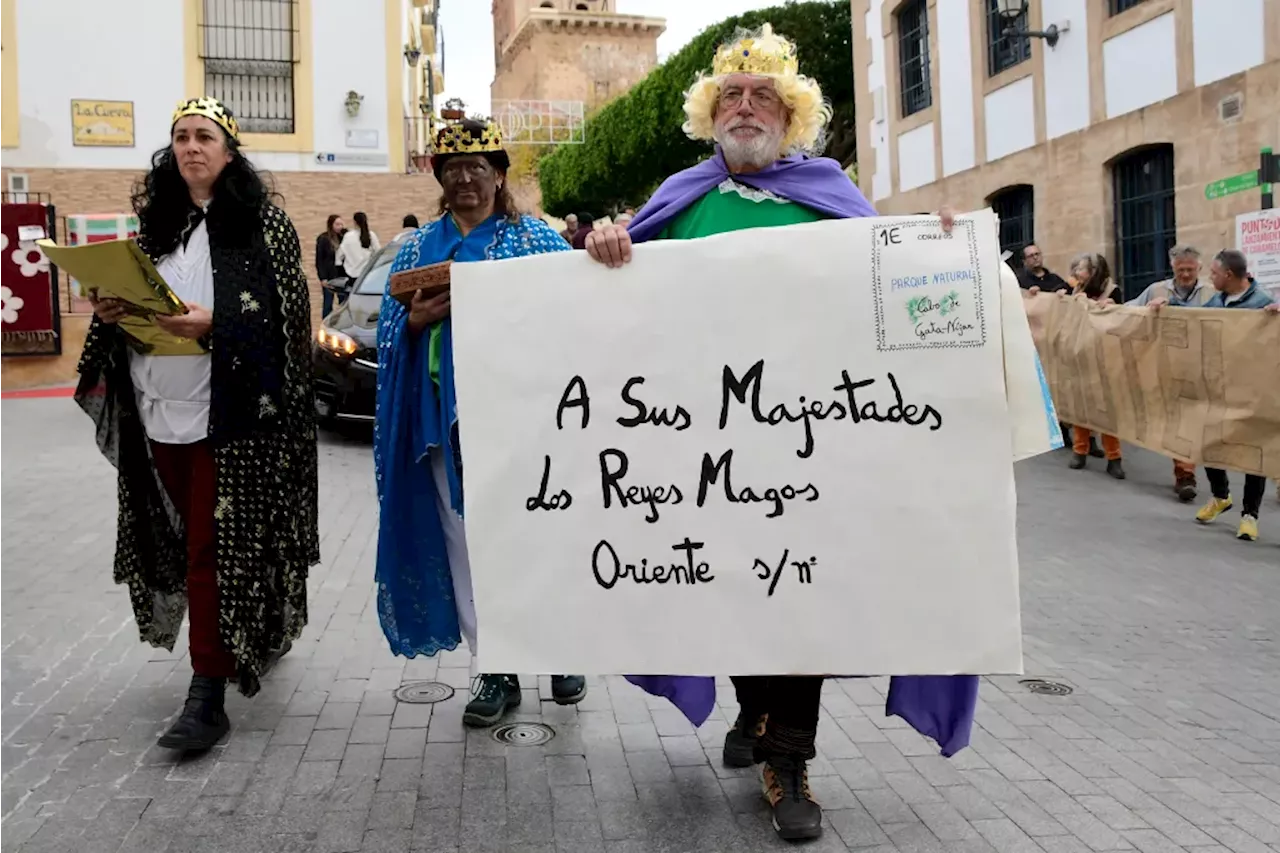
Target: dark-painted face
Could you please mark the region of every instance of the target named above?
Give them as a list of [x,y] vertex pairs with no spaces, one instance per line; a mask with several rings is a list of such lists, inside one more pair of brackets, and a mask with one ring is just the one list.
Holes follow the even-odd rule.
[[489,214],[493,212],[495,197],[505,178],[505,174],[496,169],[483,155],[458,155],[449,158],[441,167],[441,182],[446,202],[450,210],[462,212],[484,211]]

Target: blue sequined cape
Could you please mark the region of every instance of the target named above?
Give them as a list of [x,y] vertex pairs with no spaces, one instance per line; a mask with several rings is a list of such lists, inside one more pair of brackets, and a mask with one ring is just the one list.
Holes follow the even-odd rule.
[[[439,447],[450,461],[447,469],[451,507],[461,515],[463,507],[450,323],[447,317],[437,330],[442,339],[438,387],[430,374],[427,333],[417,337],[407,331],[408,309],[385,293],[378,326],[378,370],[374,457],[380,515],[376,570],[379,619],[393,654],[413,657],[456,648],[462,640],[448,559],[427,452]],[[435,263],[450,258],[459,263],[513,258],[571,249],[552,228],[534,217],[524,216],[514,223],[496,214],[463,237],[448,215],[421,228],[403,245],[392,265],[391,273]]]

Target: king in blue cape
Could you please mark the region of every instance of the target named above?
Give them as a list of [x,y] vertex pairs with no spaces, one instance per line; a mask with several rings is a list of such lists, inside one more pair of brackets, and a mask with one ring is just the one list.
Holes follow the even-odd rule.
[[[380,515],[376,568],[378,612],[382,628],[394,654],[412,657],[456,649],[465,637],[473,655],[477,648],[477,623],[464,526],[459,424],[457,420],[448,290],[435,295],[420,289],[406,306],[390,294],[397,273],[443,262],[472,263],[570,250],[569,245],[544,222],[516,211],[505,182],[509,163],[498,128],[490,123],[468,120],[442,127],[436,135],[432,168],[443,189],[440,218],[412,234],[397,254],[379,316],[378,339],[379,356],[374,456]],[[521,690],[516,675],[486,674],[478,676],[462,721],[473,726],[490,726],[520,702]],[[552,676],[552,694],[558,704],[575,704],[586,695],[585,679],[580,676]]]
[[[766,25],[757,32],[740,32],[736,40],[718,49],[710,73],[699,78],[686,94],[684,130],[692,137],[717,143],[712,157],[667,179],[623,233],[615,226],[589,235],[587,248],[592,257],[615,266],[629,259],[629,244],[656,239],[693,239],[744,228],[784,226],[823,219],[875,216],[875,210],[834,160],[808,155],[819,150],[830,111],[816,82],[799,74],[795,46]],[[791,840],[813,838],[821,834],[821,811],[808,788],[806,762],[814,758],[824,676],[752,676],[732,678],[741,712],[724,742],[723,759],[730,767],[762,762],[762,790],[773,811],[773,825],[781,837]],[[899,716],[920,733],[934,740],[945,757],[953,755],[969,743],[978,690],[977,675],[940,675],[891,677],[885,714]],[[674,703],[695,726],[710,717],[717,700],[713,677],[651,675],[628,677],[631,682]],[[786,625],[761,626],[761,631],[783,631]]]

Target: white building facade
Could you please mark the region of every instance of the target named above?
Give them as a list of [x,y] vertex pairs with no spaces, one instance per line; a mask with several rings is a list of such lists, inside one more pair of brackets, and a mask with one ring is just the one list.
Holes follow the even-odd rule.
[[[860,186],[882,213],[935,211],[944,202],[961,209],[993,206],[1002,217],[1001,244],[1016,254],[1030,241],[1039,243],[1051,266],[1065,274],[1068,258],[1079,251],[1103,252],[1112,263],[1118,281],[1130,292],[1167,273],[1167,249],[1175,242],[1191,242],[1210,252],[1234,243],[1234,215],[1259,207],[1258,191],[1207,199],[1206,183],[1258,168],[1262,147],[1280,148],[1280,3],[1275,0],[1027,0],[1018,18],[1002,18],[998,0],[852,0]],[[1005,36],[1008,26],[1020,31],[1057,29],[1057,40]]]

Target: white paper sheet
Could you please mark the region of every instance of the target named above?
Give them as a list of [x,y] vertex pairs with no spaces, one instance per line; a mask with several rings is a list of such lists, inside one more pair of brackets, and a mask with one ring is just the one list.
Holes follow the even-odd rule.
[[936,219],[859,219],[737,232],[701,240],[640,245],[624,270],[607,270],[580,252],[454,266],[453,333],[468,539],[480,629],[481,671],[704,674],[801,673],[922,674],[1019,672],[1021,659],[1010,418],[1006,395],[999,252],[991,213],[960,218],[951,236],[943,236]]

